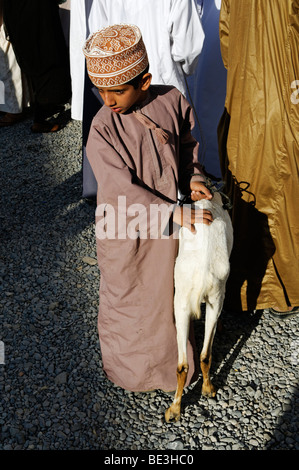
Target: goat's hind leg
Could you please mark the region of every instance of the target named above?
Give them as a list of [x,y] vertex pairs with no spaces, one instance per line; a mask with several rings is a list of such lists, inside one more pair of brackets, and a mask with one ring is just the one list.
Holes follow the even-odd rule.
[[212,359],[212,351],[213,343],[217,325],[217,322],[221,312],[223,302],[221,298],[217,298],[217,300],[213,301],[213,305],[207,301],[206,306],[205,333],[203,347],[200,356],[200,364],[203,377],[202,392],[203,396],[211,397],[215,397],[216,394],[216,390],[213,385],[210,378],[210,370]]
[[166,422],[173,421],[178,421],[180,418],[181,408],[181,404],[182,396],[186,380],[189,367],[187,357],[187,345],[189,334],[190,317],[188,313],[184,312],[180,317],[176,316],[177,339],[178,351],[177,381],[177,386],[173,402],[171,406],[166,410],[165,414],[165,418]]

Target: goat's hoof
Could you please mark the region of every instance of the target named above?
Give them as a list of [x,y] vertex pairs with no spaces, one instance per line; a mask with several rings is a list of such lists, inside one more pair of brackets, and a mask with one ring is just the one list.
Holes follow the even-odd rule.
[[168,422],[174,421],[175,422],[179,420],[180,418],[180,412],[178,411],[173,411],[172,407],[171,407],[167,409],[165,413],[165,421]]
[[214,398],[216,395],[216,391],[215,387],[211,384],[207,386],[202,386],[202,396],[209,398]]

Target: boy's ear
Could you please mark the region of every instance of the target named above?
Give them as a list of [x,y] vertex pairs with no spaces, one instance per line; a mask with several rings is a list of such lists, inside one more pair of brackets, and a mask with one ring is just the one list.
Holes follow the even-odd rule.
[[152,77],[153,76],[149,73],[145,73],[142,78],[141,81],[141,88],[139,88],[143,91],[147,91],[151,83]]

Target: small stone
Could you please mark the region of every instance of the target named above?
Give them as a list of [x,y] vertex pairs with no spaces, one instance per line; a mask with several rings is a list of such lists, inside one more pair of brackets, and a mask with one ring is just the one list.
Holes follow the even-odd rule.
[[50,311],[51,310],[54,310],[59,307],[59,302],[55,301],[57,302],[51,302],[48,307]]
[[55,383],[58,384],[65,384],[67,381],[68,374],[66,372],[62,372],[56,376],[55,379]]
[[282,410],[281,406],[276,407],[272,412],[272,415],[276,417],[280,416],[281,412],[282,414]]
[[171,450],[183,450],[184,448],[184,446],[182,442],[177,440],[176,441],[170,442],[167,446],[168,449]]
[[83,258],[82,261],[87,264],[93,266],[97,264],[97,260],[94,258],[87,256]]
[[41,276],[37,278],[37,283],[40,284],[40,285],[45,283],[49,281],[47,280],[50,279],[46,276]]
[[176,437],[176,435],[171,433],[167,432],[164,437],[166,437],[164,438],[171,442],[174,441],[175,441]]
[[254,447],[258,447],[259,444],[257,440],[252,438],[252,439],[249,440],[249,444]]

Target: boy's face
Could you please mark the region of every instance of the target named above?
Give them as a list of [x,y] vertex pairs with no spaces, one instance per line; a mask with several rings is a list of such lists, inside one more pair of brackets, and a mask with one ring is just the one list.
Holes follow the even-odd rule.
[[120,114],[124,114],[131,108],[135,105],[139,104],[145,99],[147,91],[151,81],[151,74],[145,74],[136,90],[132,85],[126,84],[121,85],[113,87],[98,88],[100,94],[103,100],[105,105],[110,108],[114,112]]

